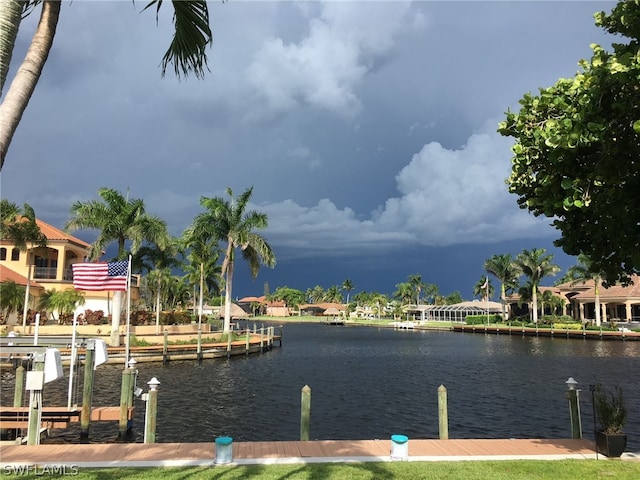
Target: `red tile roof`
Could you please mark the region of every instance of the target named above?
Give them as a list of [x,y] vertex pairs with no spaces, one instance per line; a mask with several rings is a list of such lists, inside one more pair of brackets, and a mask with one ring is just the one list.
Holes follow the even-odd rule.
[[[14,281],[17,285],[26,286],[27,284],[27,278],[20,274],[0,264],[0,283],[9,280]],[[31,287],[43,288],[43,286],[31,279],[30,284]]]
[[36,222],[42,232],[48,240],[66,240],[88,248],[92,245],[78,238],[68,234],[61,230],[39,219],[36,219]]

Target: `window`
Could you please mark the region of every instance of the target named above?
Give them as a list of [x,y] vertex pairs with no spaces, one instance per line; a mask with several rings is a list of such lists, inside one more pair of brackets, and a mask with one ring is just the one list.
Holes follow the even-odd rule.
[[13,248],[11,254],[11,261],[19,261],[20,257],[20,250],[17,248]]
[[3,247],[1,248],[0,249],[0,260],[2,261],[6,260],[7,253],[7,249]]

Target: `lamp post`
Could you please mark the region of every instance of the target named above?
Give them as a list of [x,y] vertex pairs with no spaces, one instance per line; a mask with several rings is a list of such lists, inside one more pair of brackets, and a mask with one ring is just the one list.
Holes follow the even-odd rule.
[[579,383],[572,377],[570,377],[565,383],[569,389],[566,394],[569,404],[569,409],[572,435],[572,439],[582,439],[582,429],[579,404],[579,391],[576,387]]
[[158,386],[161,384],[155,376],[147,384],[150,389],[147,396],[147,400],[145,420],[145,426],[144,443],[155,443],[157,408],[157,400]]

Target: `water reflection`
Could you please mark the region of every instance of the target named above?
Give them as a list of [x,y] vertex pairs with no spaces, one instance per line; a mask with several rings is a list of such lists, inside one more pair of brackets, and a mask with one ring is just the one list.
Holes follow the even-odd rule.
[[[570,436],[565,382],[570,375],[578,380],[582,389],[583,430],[588,438],[593,429],[588,384],[600,382],[623,387],[631,414],[628,428],[630,449],[640,449],[640,421],[631,405],[640,405],[640,386],[637,375],[640,370],[640,342],[596,341],[497,335],[399,331],[385,329],[293,324],[284,326],[284,346],[260,355],[220,360],[207,360],[200,367],[191,361],[162,364],[138,363],[138,384],[146,388],[146,382],[153,377],[160,379],[157,442],[210,441],[218,435],[229,435],[239,441],[294,440],[299,437],[301,388],[306,384],[312,388],[311,415],[311,439],[351,439],[384,438],[399,432],[414,438],[438,438],[437,388],[444,384],[448,390],[449,431],[451,438],[565,438]],[[117,405],[120,397],[121,366],[99,366],[93,405]],[[45,403],[66,405],[67,379],[46,386]],[[117,437],[117,424],[93,424],[89,436],[95,441],[109,441]],[[2,379],[2,403],[11,404],[13,397],[13,381]],[[143,431],[143,401],[136,400],[139,410],[134,427],[140,441]],[[59,438],[77,441],[78,432],[57,431]]]

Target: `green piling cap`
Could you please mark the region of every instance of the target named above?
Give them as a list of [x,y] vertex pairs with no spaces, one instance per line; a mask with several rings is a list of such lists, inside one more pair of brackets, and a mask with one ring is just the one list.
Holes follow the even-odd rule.
[[229,445],[231,444],[233,440],[232,437],[224,436],[220,437],[217,437],[214,442],[218,445]]
[[407,442],[408,441],[408,437],[404,435],[400,435],[396,434],[395,435],[391,435],[391,440],[395,443],[399,444],[403,444]]

